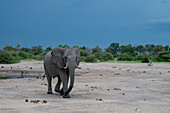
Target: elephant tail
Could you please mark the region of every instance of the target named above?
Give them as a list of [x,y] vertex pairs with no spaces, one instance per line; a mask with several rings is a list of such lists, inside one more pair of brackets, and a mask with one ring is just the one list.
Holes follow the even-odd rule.
[[43,77],[42,75],[42,80],[46,79],[45,78],[45,73]]

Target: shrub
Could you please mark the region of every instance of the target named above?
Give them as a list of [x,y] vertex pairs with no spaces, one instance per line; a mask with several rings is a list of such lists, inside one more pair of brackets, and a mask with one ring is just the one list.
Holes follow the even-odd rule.
[[170,62],[170,51],[160,51],[162,52],[158,52],[157,56],[153,59],[156,61],[167,62]]
[[91,62],[92,63],[97,62],[97,57],[96,59],[95,55],[92,54],[90,55],[85,58],[85,62]]
[[134,57],[129,55],[130,54],[125,53],[121,53],[123,54],[120,54],[117,60],[120,61],[133,61],[134,59]]
[[86,57],[91,54],[90,53],[90,52],[84,50],[80,50],[80,55]]
[[2,51],[4,50],[0,51],[0,62],[1,64],[5,64],[18,63],[20,60],[18,53],[14,51]]
[[140,54],[136,56],[136,60],[141,61],[143,63],[149,63],[149,58],[150,60],[149,54],[148,56],[145,52],[145,54]]
[[85,62],[86,57],[82,56],[81,56],[80,60],[82,61],[80,62]]
[[103,52],[99,52],[94,54],[97,59],[101,61],[104,61],[113,60],[113,55],[110,53]]
[[34,58],[34,59],[38,60],[42,61],[40,60],[44,60],[44,56],[42,52],[41,54],[36,55]]

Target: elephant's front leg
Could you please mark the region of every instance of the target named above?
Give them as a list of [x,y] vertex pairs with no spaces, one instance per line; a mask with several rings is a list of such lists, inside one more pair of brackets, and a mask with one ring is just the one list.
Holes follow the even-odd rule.
[[66,73],[66,72],[62,73],[60,75],[61,80],[63,84],[63,98],[70,98],[70,95],[69,94],[65,95],[65,93],[68,89],[68,77]]
[[48,84],[48,90],[47,94],[53,94],[52,90],[51,81],[52,79],[50,75],[46,75]]
[[59,76],[58,79],[58,81],[55,87],[55,91],[59,93],[61,95],[63,95],[63,87],[60,91],[61,80]]

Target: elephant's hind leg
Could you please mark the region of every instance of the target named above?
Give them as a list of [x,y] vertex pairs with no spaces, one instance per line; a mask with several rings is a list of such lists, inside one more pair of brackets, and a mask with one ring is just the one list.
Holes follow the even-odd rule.
[[46,75],[48,84],[48,90],[47,94],[53,94],[52,89],[51,83],[52,79],[52,78],[49,74]]

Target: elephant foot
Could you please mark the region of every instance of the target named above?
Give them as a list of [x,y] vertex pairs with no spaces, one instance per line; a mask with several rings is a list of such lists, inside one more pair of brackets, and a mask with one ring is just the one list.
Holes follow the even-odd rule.
[[55,92],[59,93],[61,95],[65,94],[63,93],[63,89],[60,90],[56,90],[55,88]]
[[67,95],[63,95],[63,98],[71,98],[71,97],[68,93]]
[[53,92],[47,92],[47,94],[53,94]]

